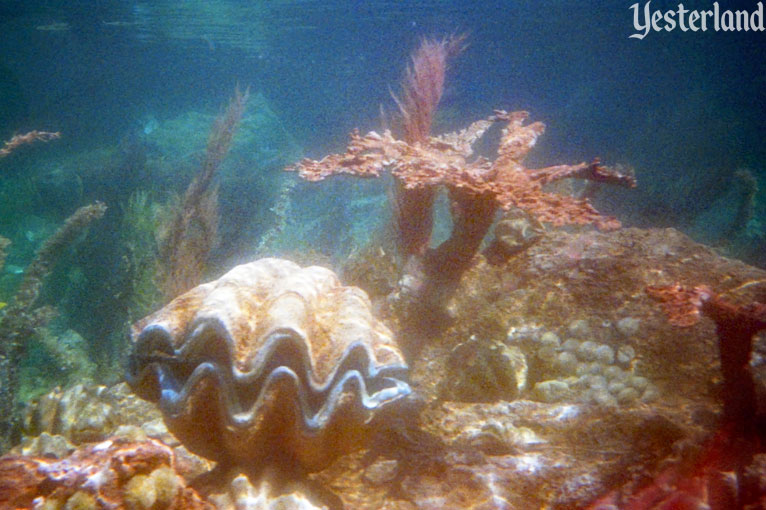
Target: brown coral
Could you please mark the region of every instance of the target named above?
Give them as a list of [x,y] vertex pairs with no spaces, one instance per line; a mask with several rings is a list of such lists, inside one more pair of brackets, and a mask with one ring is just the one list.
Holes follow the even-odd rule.
[[134,352],[128,374],[129,383],[140,396],[160,403],[167,426],[193,452],[213,459],[254,468],[269,463],[267,459],[311,470],[323,468],[339,455],[357,448],[365,439],[371,418],[380,409],[410,393],[405,377],[407,367],[390,331],[371,316],[369,298],[358,288],[341,286],[333,272],[320,267],[301,268],[288,260],[264,259],[237,267],[214,282],[201,285],[175,299],[163,309],[133,326]]

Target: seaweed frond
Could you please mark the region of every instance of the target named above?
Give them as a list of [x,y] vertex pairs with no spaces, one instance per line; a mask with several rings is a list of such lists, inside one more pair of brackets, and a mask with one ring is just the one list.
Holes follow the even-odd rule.
[[47,324],[55,314],[55,310],[50,306],[35,307],[44,281],[49,276],[55,264],[67,246],[71,245],[93,220],[101,219],[107,209],[103,203],[97,202],[77,209],[64,223],[38,250],[34,259],[28,267],[16,294],[0,319],[0,451],[4,451],[10,445],[17,418],[15,403],[18,389],[18,370],[19,362],[23,355],[29,338]]
[[211,185],[214,176],[229,150],[245,109],[249,94],[248,89],[243,93],[237,88],[224,113],[216,119],[208,139],[205,158],[199,172],[188,187],[180,204],[163,230],[160,236],[159,250],[161,267],[160,272],[160,288],[167,301],[199,284],[202,279],[208,256],[216,243],[218,222],[217,188]]
[[35,130],[22,134],[18,134],[14,136],[9,140],[4,142],[3,146],[0,150],[0,159],[8,155],[14,150],[20,146],[25,144],[29,144],[38,141],[46,142],[51,140],[60,138],[60,132],[49,132]]
[[2,270],[4,266],[4,262],[7,255],[7,249],[11,242],[6,238],[0,236],[0,270]]

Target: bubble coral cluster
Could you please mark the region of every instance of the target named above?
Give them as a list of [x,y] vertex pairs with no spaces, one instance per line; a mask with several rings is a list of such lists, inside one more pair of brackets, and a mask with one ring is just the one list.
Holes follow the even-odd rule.
[[[553,331],[545,331],[534,334],[524,342],[536,362],[536,376],[540,381],[535,384],[532,392],[535,398],[545,402],[556,402],[576,400],[607,405],[628,405],[640,400],[647,401],[653,400],[657,395],[657,388],[646,378],[635,374],[633,363],[636,351],[628,344],[621,345],[616,348],[612,345],[594,340],[592,333],[586,321],[574,321],[569,325],[568,332],[571,336],[564,341]],[[518,339],[509,338],[512,342]]]
[[159,403],[169,430],[193,452],[221,462],[250,466],[282,461],[309,471],[321,469],[339,456],[364,444],[375,412],[411,393],[406,378],[407,367],[390,331],[372,316],[367,295],[358,288],[341,286],[334,272],[317,266],[304,268],[282,259],[263,259],[237,267],[217,280],[192,289],[133,327],[134,350],[128,372],[128,382],[139,396]]

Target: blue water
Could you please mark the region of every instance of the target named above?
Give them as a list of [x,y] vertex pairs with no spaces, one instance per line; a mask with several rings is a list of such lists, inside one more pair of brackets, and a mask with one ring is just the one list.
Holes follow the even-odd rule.
[[[446,104],[456,108],[464,120],[484,115],[493,108],[524,108],[550,126],[545,141],[545,156],[570,160],[595,155],[629,161],[644,172],[664,175],[759,163],[763,160],[764,63],[760,53],[765,33],[675,32],[652,33],[642,41],[627,38],[633,32],[630,2],[558,1],[394,1],[342,2],[296,1],[268,2],[219,1],[163,2],[98,1],[3,2],[0,8],[2,71],[0,123],[4,135],[27,125],[43,125],[64,131],[73,144],[118,137],[138,115],[221,105],[237,82],[263,91],[310,154],[318,156],[337,148],[352,127],[376,127],[379,103],[390,104],[389,88],[396,88],[407,56],[421,37],[467,31],[471,45],[450,71]],[[68,24],[68,30],[35,30],[55,22]],[[652,7],[672,6],[672,2],[653,2]],[[701,1],[686,5],[704,7],[709,3]],[[736,8],[735,2],[721,2],[722,6]],[[752,9],[755,1],[738,3]]]
[[[765,267],[766,237],[760,227],[766,202],[759,191],[746,229],[733,230],[740,194],[734,171],[746,168],[758,183],[766,171],[766,65],[762,55],[765,32],[650,32],[644,40],[633,39],[632,2],[560,1],[312,1],[156,0],[0,1],[0,141],[33,129],[62,132],[61,140],[26,148],[0,162],[0,234],[14,241],[0,285],[0,301],[8,301],[19,276],[6,269],[26,266],[38,246],[74,208],[100,198],[110,207],[102,230],[92,232],[90,248],[70,256],[45,297],[67,311],[68,322],[89,339],[123,335],[126,308],[124,287],[135,274],[120,274],[124,254],[110,249],[120,244],[120,216],[133,190],[151,188],[155,202],[166,201],[166,192],[182,193],[196,167],[194,157],[172,154],[183,165],[176,177],[143,175],[145,159],[169,157],[152,145],[153,132],[168,131],[169,122],[201,113],[212,117],[225,105],[237,84],[262,97],[280,128],[299,150],[294,153],[262,141],[234,150],[231,173],[221,177],[222,243],[214,257],[214,276],[250,255],[269,225],[281,182],[281,165],[294,162],[298,153],[315,158],[343,150],[350,130],[381,129],[381,110],[396,111],[391,93],[397,93],[409,56],[421,38],[467,33],[468,47],[450,63],[445,92],[434,126],[436,133],[457,130],[497,109],[531,111],[531,119],[545,122],[548,129],[527,161],[530,167],[585,161],[597,156],[607,163],[634,167],[640,186],[634,190],[603,190],[594,200],[599,209],[634,227],[675,226],[715,245],[735,231],[738,241],[727,246],[732,255]],[[382,185],[334,181],[317,186],[298,184],[290,222],[305,225],[312,235],[295,243],[294,249],[344,255],[358,248],[348,230],[371,231],[385,202]],[[116,150],[112,166],[76,173],[101,150]],[[195,124],[196,150],[202,152],[210,119]],[[720,2],[722,9],[755,9],[756,2]],[[363,217],[367,202],[351,203],[355,191],[369,194],[370,213]],[[110,307],[118,316],[91,313],[97,303]],[[706,9],[713,3],[700,0],[687,3],[687,8]],[[678,3],[653,1],[652,9],[673,9]]]

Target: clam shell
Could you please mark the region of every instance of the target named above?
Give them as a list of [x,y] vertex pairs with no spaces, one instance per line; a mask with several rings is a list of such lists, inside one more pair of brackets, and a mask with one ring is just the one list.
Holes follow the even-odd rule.
[[322,469],[338,456],[362,446],[368,434],[370,421],[377,411],[409,394],[407,367],[390,331],[371,315],[369,298],[359,288],[342,286],[333,271],[315,266],[304,268],[285,260],[268,258],[239,266],[215,281],[198,286],[132,326],[134,349],[128,369],[127,380],[139,397],[158,402],[168,428],[193,452],[218,461],[255,466],[274,460],[296,462],[308,472]]

